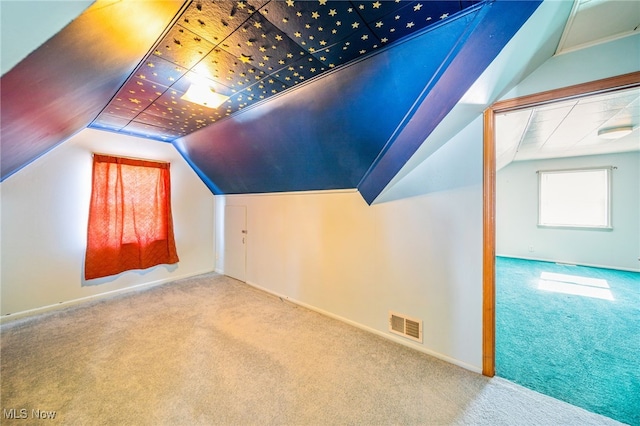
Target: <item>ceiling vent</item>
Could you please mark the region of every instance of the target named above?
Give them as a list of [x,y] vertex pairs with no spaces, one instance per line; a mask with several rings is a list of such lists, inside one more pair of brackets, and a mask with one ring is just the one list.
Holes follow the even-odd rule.
[[422,343],[422,320],[411,318],[407,316],[390,311],[389,314],[389,331],[415,341]]

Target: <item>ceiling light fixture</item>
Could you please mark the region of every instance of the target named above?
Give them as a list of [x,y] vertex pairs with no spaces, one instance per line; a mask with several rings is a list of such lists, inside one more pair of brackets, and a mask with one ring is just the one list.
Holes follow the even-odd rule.
[[213,88],[205,84],[194,84],[196,83],[190,85],[186,93],[180,98],[189,102],[195,103],[208,108],[217,108],[230,98],[229,97],[216,92]]
[[634,126],[618,126],[620,127],[607,128],[598,130],[598,136],[607,139],[618,139],[628,135],[634,130]]

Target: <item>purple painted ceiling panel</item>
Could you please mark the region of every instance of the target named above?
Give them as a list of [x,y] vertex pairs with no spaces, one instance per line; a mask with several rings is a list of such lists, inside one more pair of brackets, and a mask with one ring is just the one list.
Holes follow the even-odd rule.
[[[3,180],[88,125],[103,111],[110,100],[131,74],[137,65],[180,9],[182,2],[160,1],[115,3],[108,7],[93,6],[1,77],[1,124],[0,143],[2,152],[0,178]],[[105,125],[116,128],[121,126],[123,120],[131,120],[131,111],[118,110],[115,105],[109,105],[109,116],[105,116]],[[149,31],[136,31],[137,25],[141,25],[140,18],[149,16],[148,7],[153,7],[153,20],[143,22]],[[5,39],[2,44],[12,41]]]
[[[193,0],[185,2],[123,2],[80,17],[2,78],[2,180],[86,126],[161,141],[172,141],[214,193],[253,193],[358,187],[370,203],[496,55],[538,5],[539,1],[270,1],[264,0],[230,1]],[[218,108],[206,108],[181,98],[196,80],[206,81],[212,90],[229,98]],[[139,25],[155,27],[150,31],[140,31]]]

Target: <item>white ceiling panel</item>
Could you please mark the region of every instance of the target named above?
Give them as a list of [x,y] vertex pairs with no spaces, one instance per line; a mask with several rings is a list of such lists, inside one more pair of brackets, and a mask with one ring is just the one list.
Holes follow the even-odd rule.
[[589,46],[638,33],[640,29],[640,1],[634,0],[577,0],[575,4],[556,52],[558,54],[569,52]]
[[[506,165],[507,152],[511,154],[507,157],[514,161],[601,154],[635,151],[640,151],[640,88],[633,88],[612,93],[590,96],[575,100],[510,112],[496,117],[496,136],[498,167]],[[598,135],[600,129],[617,128],[615,127],[632,126],[634,130],[627,136],[614,140],[607,139]]]

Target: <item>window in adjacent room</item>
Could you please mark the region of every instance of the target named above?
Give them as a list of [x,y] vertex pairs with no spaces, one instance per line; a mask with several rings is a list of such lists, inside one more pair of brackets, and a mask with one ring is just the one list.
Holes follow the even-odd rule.
[[144,269],[161,264],[173,264],[178,262],[173,232],[171,208],[169,163],[142,160],[94,154],[93,159],[93,171],[92,190],[89,213],[88,236],[85,264],[85,279],[93,279],[117,274],[129,270]]
[[592,169],[545,171],[539,171],[539,225],[553,227],[598,228],[611,229],[610,207],[611,203],[610,188],[610,174],[611,168],[594,168]]

